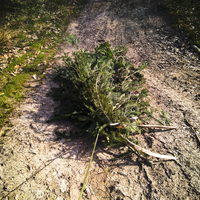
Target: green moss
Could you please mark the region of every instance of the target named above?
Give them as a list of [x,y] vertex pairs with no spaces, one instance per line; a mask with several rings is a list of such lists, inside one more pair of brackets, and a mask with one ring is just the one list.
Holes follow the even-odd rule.
[[16,38],[17,38],[23,41],[27,40],[27,37],[25,33],[21,33],[17,35]]
[[39,40],[40,41],[33,42],[31,45],[31,46],[33,49],[34,50],[39,50],[43,44],[43,42]]

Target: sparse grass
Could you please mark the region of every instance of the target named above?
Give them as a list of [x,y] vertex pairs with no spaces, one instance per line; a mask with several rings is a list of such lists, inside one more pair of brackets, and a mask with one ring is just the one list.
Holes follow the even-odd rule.
[[169,12],[173,17],[174,18],[178,28],[179,28],[184,32],[186,33],[191,43],[195,44],[200,47],[200,1],[198,0],[189,1],[187,0],[175,0],[177,1],[171,0],[165,0],[161,2],[163,4],[165,8],[167,8]]
[[79,12],[81,7],[87,2],[83,0],[79,1],[71,0],[67,1],[63,0],[48,0],[50,1],[37,0],[33,1],[29,0],[8,0],[0,8],[0,84],[0,128],[4,123],[6,118],[13,108],[16,103],[22,100],[24,92],[26,92],[23,86],[27,80],[31,78],[31,75],[36,74],[41,78],[40,84],[44,78],[43,72],[45,68],[47,68],[49,63],[55,54],[57,44],[63,41],[61,38],[71,19]]

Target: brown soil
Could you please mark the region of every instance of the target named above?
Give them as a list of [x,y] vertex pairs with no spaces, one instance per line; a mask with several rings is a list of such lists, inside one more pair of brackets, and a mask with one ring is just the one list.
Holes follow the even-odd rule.
[[[98,145],[84,192],[83,199],[114,199],[118,200],[139,199],[200,199],[200,149],[200,105],[199,101],[200,95],[200,64],[199,55],[192,51],[183,33],[173,28],[172,19],[153,1],[132,1],[111,1],[91,1],[77,19],[71,23],[67,31],[69,33],[75,33],[80,40],[80,48],[91,50],[103,41],[108,41],[112,46],[125,45],[129,48],[128,57],[136,67],[148,59],[152,61],[150,66],[143,71],[147,80],[146,84],[151,94],[151,100],[152,106],[169,113],[172,125],[177,126],[177,130],[166,131],[160,130],[148,130],[138,138],[142,146],[162,154],[177,156],[177,161],[165,161],[152,158],[154,164],[148,164],[134,154],[129,158],[113,160],[113,156],[117,151]],[[46,81],[41,85],[34,79],[29,82],[33,89],[25,98],[23,102],[15,109],[9,119],[13,126],[8,132],[8,125],[2,128],[2,132],[7,131],[5,136],[0,139],[1,154],[0,167],[0,199],[54,199],[59,200],[70,199],[74,200],[78,198],[87,168],[91,153],[88,143],[82,137],[71,141],[64,139],[56,141],[54,130],[64,130],[69,131],[76,128],[71,122],[46,122],[52,115],[54,109],[58,104],[45,94],[57,85],[52,82],[53,66],[46,71]],[[62,44],[60,48],[54,66],[63,65],[62,60],[58,58],[65,53],[72,53],[75,49],[70,45]],[[123,148],[118,151],[124,152]]]

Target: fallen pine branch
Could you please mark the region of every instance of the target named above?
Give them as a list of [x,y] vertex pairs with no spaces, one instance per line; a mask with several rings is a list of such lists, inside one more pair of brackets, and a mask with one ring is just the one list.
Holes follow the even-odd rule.
[[[140,73],[151,62],[147,61],[138,67],[134,67],[133,64],[128,61],[126,57],[127,50],[124,46],[122,47],[111,48],[110,44],[106,42],[95,48],[94,52],[90,52],[81,50],[74,52],[73,59],[67,56],[65,58],[66,68],[61,67],[56,70],[55,80],[59,83],[60,87],[58,88],[52,88],[50,93],[55,99],[61,101],[60,106],[55,111],[55,119],[71,119],[75,120],[81,131],[77,133],[75,131],[74,135],[81,135],[85,134],[88,138],[93,140],[96,138],[91,158],[79,199],[81,199],[92,160],[98,137],[106,139],[106,144],[113,148],[114,147],[124,146],[125,144],[140,157],[146,159],[145,154],[159,158],[175,160],[176,158],[172,156],[157,154],[138,146],[139,141],[130,141],[128,138],[129,134],[142,134],[142,128],[155,128],[176,129],[176,127],[169,126],[147,125],[136,125],[139,124],[145,124],[146,121],[153,118],[153,109],[149,109],[150,105],[149,92],[144,86],[145,80],[144,75]],[[169,120],[167,119],[167,115],[163,110],[163,114],[161,117],[167,121],[161,124],[169,124]],[[163,121],[158,119],[158,123]],[[72,130],[70,134],[74,134]]]

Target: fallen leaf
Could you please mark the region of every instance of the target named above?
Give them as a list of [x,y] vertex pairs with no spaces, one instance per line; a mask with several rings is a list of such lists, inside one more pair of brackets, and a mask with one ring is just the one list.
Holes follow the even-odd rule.
[[33,34],[32,37],[33,40],[37,40],[38,38],[36,34]]
[[44,59],[43,63],[46,67],[47,64],[47,61],[45,60]]
[[6,59],[8,59],[8,55],[5,54],[4,57]]
[[17,70],[21,67],[18,65],[16,65],[15,68]]

